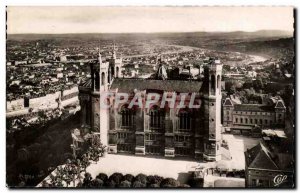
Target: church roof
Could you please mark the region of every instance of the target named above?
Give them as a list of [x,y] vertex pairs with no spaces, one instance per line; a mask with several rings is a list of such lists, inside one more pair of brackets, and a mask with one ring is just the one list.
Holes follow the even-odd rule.
[[228,98],[227,97],[223,105],[224,106],[233,106],[233,105],[230,99]]
[[283,101],[279,100],[276,105],[275,108],[285,108],[284,103],[283,105]]
[[272,106],[256,104],[235,104],[234,106],[234,110],[237,111],[245,111],[262,112],[270,112],[274,111],[274,107]]
[[178,80],[164,80],[144,79],[115,79],[111,85],[111,89],[118,89],[119,92],[131,92],[135,90],[133,89],[142,90],[159,90],[173,92],[171,91],[185,93],[199,92],[200,89],[202,85],[202,82],[198,81]]

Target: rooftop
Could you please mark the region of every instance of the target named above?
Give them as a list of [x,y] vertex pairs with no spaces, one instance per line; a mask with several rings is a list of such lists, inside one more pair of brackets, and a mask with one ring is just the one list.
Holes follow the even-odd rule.
[[263,105],[259,104],[235,104],[234,106],[234,110],[237,111],[244,111],[261,112],[272,112],[274,111],[274,107],[272,106]]
[[250,168],[262,169],[277,170],[284,170],[291,171],[293,167],[293,158],[291,154],[289,153],[282,153],[282,151],[279,152],[275,150],[275,146],[272,146],[272,151],[271,148],[266,143],[262,141],[261,143],[256,146],[250,149],[245,152],[246,165]]
[[133,89],[142,90],[159,90],[173,92],[190,93],[195,92],[199,92],[202,85],[202,82],[198,81],[178,80],[165,80],[143,79],[115,79],[111,85],[111,89],[118,89],[119,92],[132,92],[135,90]]

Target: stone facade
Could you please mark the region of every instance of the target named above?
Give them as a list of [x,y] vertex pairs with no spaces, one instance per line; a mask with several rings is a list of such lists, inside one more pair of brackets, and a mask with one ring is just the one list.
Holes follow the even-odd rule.
[[226,98],[223,104],[223,127],[229,127],[236,132],[244,131],[245,132],[252,129],[254,126],[258,126],[263,129],[264,128],[271,128],[275,126],[284,128],[285,120],[285,116],[286,108],[282,99],[273,97],[269,100],[268,104],[235,104],[230,98]]
[[[121,79],[118,70],[123,65],[117,61],[114,51],[112,58],[107,62],[103,62],[99,53],[99,59],[91,64],[91,78],[79,86],[82,118],[82,124],[85,128],[89,128],[93,133],[100,134],[101,142],[108,147],[108,153],[123,153],[139,155],[159,155],[167,157],[172,157],[185,156],[212,161],[221,159],[220,151],[221,129],[221,82],[222,64],[218,61],[210,60],[205,69],[205,77],[203,81],[199,81],[139,79]],[[161,108],[161,99],[156,103],[146,107],[141,108],[134,106],[130,109],[128,103],[117,104],[112,96],[106,100],[110,107],[107,109],[100,108],[100,95],[106,91],[114,94],[119,93],[128,93],[130,102],[137,95],[141,96],[143,101],[152,93],[164,95],[170,98],[176,93],[175,104],[180,103],[181,97],[180,93],[186,93],[185,102],[182,106],[175,106],[175,108],[171,108],[167,105]],[[188,108],[191,101],[200,108]]]

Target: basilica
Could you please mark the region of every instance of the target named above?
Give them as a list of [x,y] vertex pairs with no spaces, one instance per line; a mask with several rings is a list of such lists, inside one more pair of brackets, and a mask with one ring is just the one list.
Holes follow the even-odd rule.
[[[90,63],[91,78],[83,82],[79,86],[79,96],[81,108],[81,122],[83,127],[89,128],[92,133],[99,136],[101,143],[107,146],[108,153],[117,154],[122,153],[139,155],[143,156],[152,155],[170,157],[180,157],[184,156],[199,160],[216,161],[221,159],[220,147],[221,143],[221,85],[222,65],[219,60],[208,60],[204,66],[204,78],[201,80],[174,80],[168,79],[165,68],[161,60],[158,60],[158,67],[157,74],[151,78],[147,79],[131,78],[122,78],[119,71],[122,67],[122,59],[116,57],[115,48],[111,57],[103,61],[99,51],[98,59]],[[185,99],[182,104],[174,107],[169,107],[170,99],[164,107],[161,104],[162,97],[157,101],[151,105],[142,107],[129,105],[129,102],[117,103],[114,97],[108,97],[107,102],[110,108],[101,108],[100,101],[102,95],[107,92],[115,94],[120,93],[124,93],[131,99],[138,94],[144,100],[151,94],[155,93],[161,96],[168,96],[177,103],[181,100],[181,93],[185,93]],[[191,108],[189,103],[192,99],[195,108]]]

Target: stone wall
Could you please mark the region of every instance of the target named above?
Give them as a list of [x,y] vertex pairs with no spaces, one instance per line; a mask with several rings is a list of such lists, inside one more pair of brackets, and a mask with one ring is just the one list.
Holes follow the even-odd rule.
[[48,95],[42,97],[34,98],[29,99],[29,105],[28,107],[29,108],[25,107],[25,100],[24,98],[6,102],[6,109],[7,113],[9,113],[17,111],[22,111],[27,110],[25,109],[31,108],[34,110],[40,109],[57,108],[58,106],[59,97],[66,100],[62,100],[62,106],[65,106],[69,104],[78,102],[78,88],[77,86],[70,89],[66,90],[62,92],[58,91],[54,93],[50,94],[46,94]]

